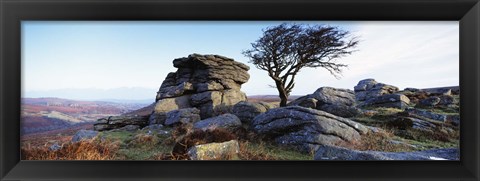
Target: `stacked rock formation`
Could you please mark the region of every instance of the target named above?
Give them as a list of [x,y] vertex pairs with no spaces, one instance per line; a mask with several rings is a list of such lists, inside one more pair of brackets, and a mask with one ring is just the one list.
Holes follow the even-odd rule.
[[110,117],[99,119],[94,125],[94,130],[99,131],[113,130],[120,129],[124,128],[125,129],[129,128],[130,130],[134,125],[135,129],[138,129],[144,127],[148,125],[148,116],[110,116]]
[[356,99],[359,101],[364,101],[368,99],[373,97],[377,97],[386,94],[392,94],[399,91],[398,87],[393,86],[382,83],[379,83],[373,79],[365,79],[360,81],[359,82],[354,88]]
[[200,114],[202,119],[208,118],[223,113],[228,112],[232,106],[241,101],[246,101],[246,94],[240,91],[241,85],[249,80],[249,76],[248,72],[249,68],[247,65],[234,61],[233,59],[217,55],[205,55],[193,54],[186,57],[173,60],[174,67],[178,68],[176,72],[169,73],[163,82],[156,96],[156,104],[154,110],[155,113],[163,113],[178,109],[195,107],[200,110]]
[[403,109],[407,108],[410,103],[410,99],[404,95],[399,93],[398,87],[378,82],[373,79],[365,79],[360,81],[354,88],[356,100],[363,102],[358,106],[363,107],[367,106],[378,107],[387,107],[394,108]]
[[322,87],[318,89],[312,94],[307,95],[299,98],[289,103],[288,105],[292,106],[294,105],[311,108],[324,111],[338,116],[345,117],[353,117],[357,115],[359,111],[355,106],[355,95],[353,91],[346,89],[338,89],[330,87]]
[[156,101],[153,113],[147,116],[116,116],[100,119],[94,124],[94,130],[101,131],[121,129],[139,129],[149,125],[161,125],[172,126],[177,124],[192,123],[215,116],[230,112],[233,106],[239,102],[247,100],[246,95],[240,89],[242,84],[247,82],[250,77],[248,73],[249,67],[232,59],[218,55],[206,55],[192,54],[186,57],[173,60],[173,66],[179,69],[175,72],[169,73],[163,82],[156,96]]

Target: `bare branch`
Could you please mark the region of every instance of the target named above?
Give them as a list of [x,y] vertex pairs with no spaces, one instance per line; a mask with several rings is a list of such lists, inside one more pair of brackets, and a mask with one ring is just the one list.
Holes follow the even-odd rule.
[[353,49],[358,45],[358,37],[351,36],[349,32],[340,29],[336,27],[322,25],[310,26],[298,24],[283,24],[263,30],[263,36],[252,44],[252,49],[241,52],[258,68],[267,71],[269,76],[274,80],[281,99],[281,106],[285,106],[289,93],[292,91],[295,84],[295,78],[299,71],[305,67],[315,68],[320,67],[325,69],[336,78],[340,78],[343,68],[347,67],[347,64],[336,63],[337,60],[351,54],[357,50]]

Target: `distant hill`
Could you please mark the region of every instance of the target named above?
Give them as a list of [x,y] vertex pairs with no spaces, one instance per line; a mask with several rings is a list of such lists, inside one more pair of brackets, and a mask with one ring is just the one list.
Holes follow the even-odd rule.
[[48,131],[58,129],[62,129],[79,124],[91,122],[104,117],[119,115],[141,108],[149,104],[131,103],[119,103],[99,101],[81,101],[56,98],[22,98],[21,129],[22,134]]
[[[157,88],[130,87],[129,87],[121,87],[117,88],[108,89],[86,88],[77,88],[63,89],[49,90],[25,91],[23,97],[36,97],[34,98],[43,97],[50,97],[63,98],[77,100],[119,100],[123,99],[132,100],[144,100],[154,98],[157,92]],[[118,102],[116,101],[108,101],[111,102]]]

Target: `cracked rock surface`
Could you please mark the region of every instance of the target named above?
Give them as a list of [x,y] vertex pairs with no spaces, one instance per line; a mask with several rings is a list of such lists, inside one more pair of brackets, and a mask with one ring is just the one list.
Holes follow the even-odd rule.
[[173,60],[173,64],[177,71],[169,73],[163,82],[157,94],[156,98],[155,113],[168,112],[177,109],[190,108],[194,107],[200,110],[200,115],[202,119],[222,114],[230,111],[233,105],[241,101],[246,101],[246,95],[240,89],[242,84],[247,82],[250,77],[248,73],[249,67],[230,58],[218,55],[206,55],[192,54],[186,57]]
[[339,117],[323,111],[297,106],[290,106],[279,108],[271,109],[266,112],[255,117],[253,121],[253,129],[259,134],[266,135],[273,138],[277,144],[295,147],[302,151],[307,152],[314,151],[321,145],[329,145],[346,144],[361,140],[361,135],[365,134],[370,130],[365,126],[346,118]]

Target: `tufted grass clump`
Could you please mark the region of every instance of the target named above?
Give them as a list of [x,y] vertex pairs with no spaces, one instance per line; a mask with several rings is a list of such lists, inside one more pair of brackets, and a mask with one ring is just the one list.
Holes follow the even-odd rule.
[[21,154],[22,160],[112,160],[116,159],[116,154],[119,148],[119,143],[117,142],[104,141],[92,140],[87,141],[82,141],[74,143],[69,143],[62,145],[61,149],[55,150],[51,150],[47,147],[25,147],[21,148]]

